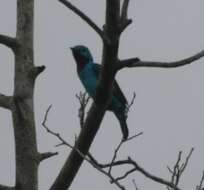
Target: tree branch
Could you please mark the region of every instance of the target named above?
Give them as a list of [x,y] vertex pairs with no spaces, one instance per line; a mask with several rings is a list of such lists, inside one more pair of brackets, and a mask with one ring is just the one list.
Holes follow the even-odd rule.
[[0,107],[2,107],[6,109],[10,109],[11,111],[13,102],[13,97],[11,96],[6,96],[2,94],[0,94]]
[[132,181],[135,188],[135,190],[139,190],[139,188],[138,188],[136,183],[134,179]]
[[175,190],[181,190],[172,183],[162,178],[156,176],[148,172],[143,168],[140,166],[133,160],[129,157],[128,160],[124,161],[123,164],[126,162],[126,164],[130,164],[134,166],[135,167],[135,171],[138,171],[148,178],[152,180],[161,184],[166,185],[174,189]]
[[[93,162],[92,159],[91,159],[85,155],[78,149],[74,146],[72,145],[62,138],[60,134],[53,131],[48,128],[46,124],[47,119],[49,111],[50,111],[51,107],[50,105],[46,111],[43,122],[42,121],[42,126],[45,128],[48,133],[54,136],[61,142],[60,145],[65,145],[70,148],[74,151],[78,153],[81,157],[95,168],[100,172],[107,176],[112,182],[113,183],[122,190],[126,190],[125,189],[118,181],[114,179],[112,175],[108,172],[104,171],[101,167],[96,164],[96,162]],[[49,152],[48,154],[50,154]],[[51,188],[53,188],[52,186]],[[52,155],[53,157],[53,154]]]
[[12,49],[13,51],[15,49],[17,45],[17,41],[16,38],[11,37],[4,35],[0,34],[0,44],[2,44]]
[[0,190],[15,190],[15,188],[13,187],[6,186],[2,185],[0,185]]
[[163,62],[145,61],[141,61],[137,58],[132,58],[125,60],[123,60],[119,61],[117,68],[118,70],[122,69],[126,67],[154,67],[169,68],[173,68],[183,66],[191,63],[198,60],[203,57],[204,57],[204,50],[203,50],[198,53],[192,56],[178,61],[170,62]]
[[87,23],[90,27],[96,31],[102,39],[104,42],[109,43],[109,40],[105,33],[91,20],[88,16],[72,4],[69,1],[65,0],[59,0],[59,2],[60,2],[65,5],[65,6],[71,10]]
[[180,179],[188,164],[190,158],[194,150],[194,148],[191,148],[191,149],[185,160],[185,162],[181,163],[182,151],[179,151],[178,157],[176,162],[173,168],[174,169],[170,169],[169,167],[167,167],[172,176],[171,177],[171,183],[175,185],[176,186],[178,186]]

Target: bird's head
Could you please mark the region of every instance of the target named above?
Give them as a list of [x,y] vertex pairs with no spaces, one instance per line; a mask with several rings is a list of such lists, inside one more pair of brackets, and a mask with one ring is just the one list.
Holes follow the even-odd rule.
[[78,46],[71,47],[72,53],[77,65],[77,67],[82,68],[88,63],[91,62],[93,62],[93,58],[89,50],[86,46],[80,45],[76,45]]

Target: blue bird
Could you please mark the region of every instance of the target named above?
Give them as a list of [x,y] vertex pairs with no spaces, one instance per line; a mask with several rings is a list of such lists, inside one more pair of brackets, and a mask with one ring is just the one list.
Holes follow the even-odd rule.
[[[94,98],[96,94],[96,89],[99,79],[99,77],[101,69],[101,65],[94,63],[93,58],[88,48],[84,46],[80,45],[79,45],[72,48],[71,48],[73,56],[76,62],[78,76],[89,95],[94,99]],[[113,112],[117,118],[120,124],[121,130],[123,135],[123,139],[126,140],[128,137],[129,133],[126,121],[127,119],[127,109],[128,103],[124,95],[116,81],[114,81],[113,87],[113,91],[111,99],[107,109]]]

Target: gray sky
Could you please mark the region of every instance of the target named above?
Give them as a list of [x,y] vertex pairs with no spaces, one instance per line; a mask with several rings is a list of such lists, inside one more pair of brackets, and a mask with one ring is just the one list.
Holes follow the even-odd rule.
[[[179,149],[187,153],[192,147],[196,147],[187,169],[183,176],[180,187],[184,189],[195,189],[195,185],[199,182],[204,165],[203,135],[204,131],[204,119],[203,115],[204,109],[204,91],[202,83],[204,79],[204,58],[190,65],[174,69],[142,68],[122,70],[116,77],[127,98],[131,99],[134,90],[137,95],[136,101],[129,114],[128,124],[131,135],[143,130],[143,136],[125,145],[121,150],[120,155],[122,159],[131,156],[143,167],[156,175],[169,179],[170,176],[166,168],[167,165],[172,166],[176,160]],[[47,69],[37,80],[35,94],[35,104],[38,145],[40,151],[57,150],[53,147],[59,142],[43,130],[41,125],[45,111],[50,104],[54,106],[49,115],[48,127],[62,134],[68,142],[73,143],[75,135],[80,129],[77,115],[79,105],[74,94],[84,89],[77,78],[75,64],[68,47],[79,44],[86,44],[92,52],[96,62],[100,62],[102,45],[100,39],[90,27],[56,0],[36,0],[35,21],[35,65],[46,65]],[[203,38],[204,28],[203,20],[204,16],[204,0],[141,0],[133,1],[130,4],[129,17],[133,19],[133,23],[122,35],[119,54],[120,58],[126,58],[137,56],[144,60],[174,61],[194,54],[204,48],[204,42]],[[13,184],[15,174],[13,133],[10,113],[0,108],[0,184]],[[120,126],[112,113],[107,113],[92,147],[91,151],[100,161],[105,162],[111,159],[114,149],[121,137]],[[85,162],[71,188],[75,190],[80,188],[103,190],[116,189],[116,187],[109,184],[109,180]],[[58,148],[60,155],[42,163],[39,172],[40,190],[46,190],[56,176],[63,164],[70,150],[64,147]],[[0,45],[0,93],[12,94],[13,88],[13,57],[11,51]],[[15,0],[1,0],[0,5],[0,33],[15,35]],[[105,0],[100,0],[76,0],[72,2],[83,10],[101,26],[104,22]],[[145,178],[140,173],[134,173],[124,183],[130,189],[134,189],[131,180],[135,179],[139,189],[165,189],[165,187],[157,184]]]

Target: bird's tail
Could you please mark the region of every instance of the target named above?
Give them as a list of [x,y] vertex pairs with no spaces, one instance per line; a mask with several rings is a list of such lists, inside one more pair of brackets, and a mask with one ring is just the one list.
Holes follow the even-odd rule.
[[125,114],[121,114],[120,112],[120,114],[116,113],[115,114],[120,124],[121,130],[123,135],[123,139],[126,140],[128,138],[129,132],[128,127],[126,122],[127,116],[126,118]]

